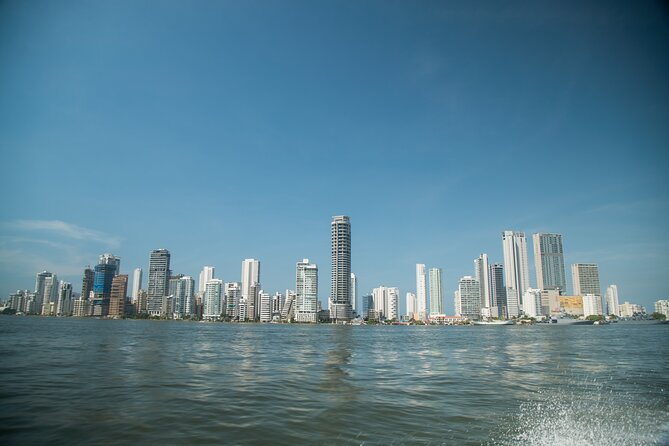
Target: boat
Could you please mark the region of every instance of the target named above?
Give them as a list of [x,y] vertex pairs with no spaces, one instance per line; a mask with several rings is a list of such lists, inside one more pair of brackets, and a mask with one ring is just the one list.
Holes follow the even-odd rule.
[[592,325],[595,323],[592,320],[578,319],[563,317],[557,318],[559,317],[552,317],[550,321],[550,325]]
[[501,325],[514,325],[516,321],[510,320],[484,320],[480,321],[473,321],[472,324],[475,325],[494,325],[492,326]]

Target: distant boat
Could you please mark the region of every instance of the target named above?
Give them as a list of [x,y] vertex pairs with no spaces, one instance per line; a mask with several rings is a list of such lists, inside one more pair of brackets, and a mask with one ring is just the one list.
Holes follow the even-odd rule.
[[589,320],[578,319],[568,318],[562,318],[552,317],[550,321],[550,325],[593,325],[595,321]]
[[515,321],[511,320],[485,320],[483,321],[473,321],[472,324],[475,325],[515,325]]

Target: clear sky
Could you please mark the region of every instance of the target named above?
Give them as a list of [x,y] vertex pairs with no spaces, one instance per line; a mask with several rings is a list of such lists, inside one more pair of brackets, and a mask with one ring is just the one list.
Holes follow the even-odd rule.
[[33,289],[35,273],[47,269],[81,289],[82,268],[107,251],[121,257],[121,272],[148,267],[149,251],[161,247],[172,251],[172,271],[197,277],[203,265],[215,265],[217,277],[238,282],[243,258],[260,258],[262,287],[269,292],[294,288],[296,262],[306,257],[320,266],[320,299],[326,302],[330,287],[330,216],[349,214],[352,222],[352,270],[358,274],[361,295],[380,285],[400,287],[403,312],[405,292],[415,290],[415,263],[443,268],[446,311],[453,314],[453,292],[461,275],[473,275],[473,258],[486,251],[493,262],[502,262],[502,230],[525,231],[530,252],[533,231],[562,233],[570,288],[570,263],[599,263],[602,288],[616,282],[622,298],[651,308],[655,299],[667,299],[669,202],[669,13],[657,2],[639,2],[255,1],[1,1],[0,5],[0,186],[0,298],[17,289]]

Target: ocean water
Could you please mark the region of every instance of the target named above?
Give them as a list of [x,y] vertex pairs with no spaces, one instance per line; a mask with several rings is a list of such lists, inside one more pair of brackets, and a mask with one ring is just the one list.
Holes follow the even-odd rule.
[[359,326],[197,323],[183,322],[23,317],[0,317],[0,444],[53,445],[144,445],[293,444],[358,445],[669,445],[669,325],[621,323],[606,326],[456,327]]

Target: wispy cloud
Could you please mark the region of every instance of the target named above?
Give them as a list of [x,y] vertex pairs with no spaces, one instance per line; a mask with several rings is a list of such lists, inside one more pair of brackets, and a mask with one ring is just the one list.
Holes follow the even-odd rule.
[[107,245],[111,248],[117,248],[120,244],[121,238],[96,230],[59,220],[17,220],[2,224],[7,228],[15,230],[34,231],[49,233],[53,235],[69,239],[101,243]]

